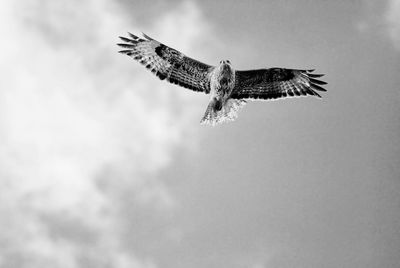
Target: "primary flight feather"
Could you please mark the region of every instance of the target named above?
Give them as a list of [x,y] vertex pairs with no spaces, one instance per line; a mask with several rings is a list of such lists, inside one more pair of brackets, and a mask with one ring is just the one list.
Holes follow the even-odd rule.
[[310,95],[320,97],[318,91],[326,91],[322,86],[328,83],[318,79],[323,74],[314,74],[312,70],[304,70],[277,68],[250,70],[234,70],[229,60],[221,60],[218,66],[212,66],[193,59],[176,50],[161,43],[144,34],[142,39],[128,32],[129,37],[119,37],[124,43],[117,44],[124,49],[119,52],[127,55],[138,61],[161,79],[195,91],[211,94],[211,100],[201,121],[202,124],[214,125],[226,121],[231,121],[237,118],[237,111],[246,104],[246,99],[261,100]]

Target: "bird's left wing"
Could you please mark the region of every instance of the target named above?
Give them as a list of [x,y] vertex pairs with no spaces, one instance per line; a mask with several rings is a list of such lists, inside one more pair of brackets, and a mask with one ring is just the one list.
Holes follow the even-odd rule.
[[166,79],[169,83],[177,84],[183,87],[196,91],[205,92],[207,95],[210,91],[210,85],[209,74],[214,67],[195,60],[186,56],[182,53],[159,42],[144,34],[143,33],[144,39],[129,33],[129,38],[121,37],[120,38],[124,43],[117,44],[125,49],[118,52],[127,55],[138,61],[149,69],[162,80]]
[[264,69],[240,71],[235,71],[235,85],[231,97],[238,99],[272,99],[296,96],[315,95],[313,96],[321,97],[317,91],[327,91],[320,86],[327,84],[326,82],[316,79],[324,75],[320,74],[312,74],[313,70],[301,70],[278,68],[272,68],[268,69]]

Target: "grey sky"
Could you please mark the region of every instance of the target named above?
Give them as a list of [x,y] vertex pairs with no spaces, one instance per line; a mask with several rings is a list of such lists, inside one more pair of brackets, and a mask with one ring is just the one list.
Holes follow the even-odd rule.
[[[0,187],[0,267],[243,267],[398,267],[400,263],[400,122],[399,118],[400,22],[400,1],[394,1],[197,1],[121,1],[103,1],[30,1],[23,4],[5,0],[0,6],[0,29],[9,37],[2,41],[0,70],[5,75],[0,84]],[[212,64],[228,58],[237,69],[270,67],[315,68],[329,84],[323,98],[298,98],[267,102],[251,102],[241,112],[235,122],[212,128],[198,125],[209,98],[160,81],[135,62],[116,53],[117,36],[129,31],[137,33],[141,31],[193,57]]]

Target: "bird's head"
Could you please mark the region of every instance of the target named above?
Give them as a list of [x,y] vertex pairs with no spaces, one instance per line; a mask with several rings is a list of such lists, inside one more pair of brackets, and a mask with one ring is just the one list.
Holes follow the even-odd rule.
[[229,60],[221,60],[219,64],[220,64],[221,67],[225,65],[231,66],[231,64]]
[[225,72],[231,72],[233,71],[231,63],[229,60],[221,60],[219,64],[219,70]]

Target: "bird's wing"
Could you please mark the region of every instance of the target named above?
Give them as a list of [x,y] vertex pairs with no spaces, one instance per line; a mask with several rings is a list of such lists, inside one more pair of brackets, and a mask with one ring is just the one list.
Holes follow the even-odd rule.
[[125,43],[119,43],[118,45],[125,49],[118,52],[127,55],[138,61],[149,69],[162,80],[166,79],[169,83],[177,84],[183,87],[196,91],[205,92],[207,95],[210,91],[210,87],[209,74],[214,67],[195,60],[186,56],[182,53],[159,42],[144,34],[143,33],[144,38],[140,38],[128,32],[130,38],[122,37],[119,38]]
[[317,91],[327,91],[320,86],[328,83],[316,79],[324,75],[320,74],[312,74],[313,70],[301,70],[278,68],[271,68],[269,69],[264,69],[240,71],[235,71],[235,85],[231,97],[238,99],[272,99],[297,96],[315,95],[313,96],[321,97]]

